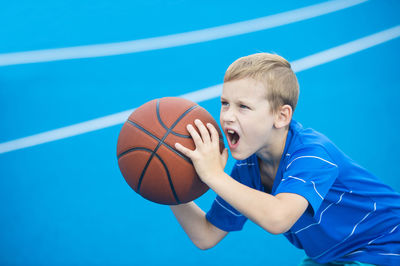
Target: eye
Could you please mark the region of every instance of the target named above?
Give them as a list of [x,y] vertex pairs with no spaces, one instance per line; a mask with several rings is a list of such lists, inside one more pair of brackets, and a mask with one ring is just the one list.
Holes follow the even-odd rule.
[[250,109],[248,106],[241,104],[240,107],[242,109]]
[[229,103],[225,101],[221,101],[221,105],[224,106],[229,106]]

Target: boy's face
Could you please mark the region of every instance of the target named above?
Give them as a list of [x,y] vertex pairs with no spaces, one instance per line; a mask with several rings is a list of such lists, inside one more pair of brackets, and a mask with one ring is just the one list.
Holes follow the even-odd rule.
[[220,121],[224,132],[227,137],[232,156],[238,160],[243,160],[256,153],[267,151],[273,140],[274,115],[271,113],[270,105],[266,97],[266,89],[262,83],[250,78],[231,81],[224,84],[221,99]]

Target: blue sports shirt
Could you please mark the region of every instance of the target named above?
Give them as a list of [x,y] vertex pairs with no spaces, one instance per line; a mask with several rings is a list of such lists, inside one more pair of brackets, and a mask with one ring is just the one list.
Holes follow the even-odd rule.
[[[400,195],[352,160],[341,151],[325,136],[311,129],[303,128],[301,124],[292,120],[289,129],[284,150],[272,189],[271,194],[276,195],[280,193],[294,193],[302,196],[309,201],[309,207],[289,231],[284,234],[289,241],[297,247],[303,249],[308,256],[318,263],[325,263],[333,261],[355,261],[383,265],[400,265]],[[218,195],[205,217],[217,227],[225,231],[234,231],[241,230],[247,218],[236,210]],[[237,161],[231,173],[232,178],[245,185],[261,191],[265,191],[261,181],[257,156],[255,154],[244,160]]]

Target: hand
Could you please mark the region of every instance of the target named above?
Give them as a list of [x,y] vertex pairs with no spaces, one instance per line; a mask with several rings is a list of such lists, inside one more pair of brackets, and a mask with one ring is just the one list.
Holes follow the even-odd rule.
[[191,124],[187,125],[187,129],[193,139],[196,149],[192,151],[178,143],[175,144],[175,148],[182,153],[191,159],[197,173],[202,181],[207,184],[208,180],[224,173],[224,168],[228,158],[228,152],[226,148],[222,153],[220,153],[219,144],[219,135],[216,129],[211,123],[207,123],[207,128],[200,120],[196,119],[195,124],[199,130],[200,135]]

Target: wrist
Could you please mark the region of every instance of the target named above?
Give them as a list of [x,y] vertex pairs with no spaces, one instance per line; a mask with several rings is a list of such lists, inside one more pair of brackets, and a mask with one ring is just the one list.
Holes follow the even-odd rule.
[[214,187],[224,182],[224,178],[228,175],[222,170],[221,171],[217,171],[206,175],[203,177],[202,176],[202,181],[206,184],[212,189],[214,190]]

